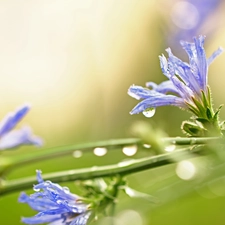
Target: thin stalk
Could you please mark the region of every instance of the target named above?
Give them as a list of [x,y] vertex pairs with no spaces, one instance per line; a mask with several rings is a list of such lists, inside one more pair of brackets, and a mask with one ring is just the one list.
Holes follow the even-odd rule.
[[[99,147],[105,147],[109,149],[107,150],[121,148],[128,145],[139,145],[143,144],[141,140],[137,138],[129,138],[125,139],[119,139],[102,141],[71,145],[65,146],[46,149],[41,150],[22,154],[23,155],[12,157],[6,158],[2,157],[2,162],[7,162],[0,165],[0,176],[5,175],[13,169],[19,166],[25,166],[30,163],[41,161],[68,155],[72,154],[76,150],[80,150],[84,152],[92,152],[94,148]],[[173,138],[162,138],[162,142],[166,145],[172,144],[175,145],[192,145],[205,144],[210,143],[217,142],[222,139],[218,137],[196,138],[188,138],[177,137]]]
[[[50,180],[57,183],[64,182],[74,181],[79,180],[87,180],[102,177],[107,177],[114,176],[118,175],[123,176],[134,173],[149,169],[158,167],[173,163],[178,159],[181,160],[194,157],[203,151],[200,147],[197,150],[191,151],[189,147],[184,149],[164,154],[133,160],[112,165],[103,166],[79,169],[57,172],[43,175],[44,180]],[[33,184],[37,183],[36,180],[36,176],[31,176],[33,177],[22,178],[8,181],[4,180],[0,180],[0,196],[5,194],[23,190],[29,188],[31,188]]]

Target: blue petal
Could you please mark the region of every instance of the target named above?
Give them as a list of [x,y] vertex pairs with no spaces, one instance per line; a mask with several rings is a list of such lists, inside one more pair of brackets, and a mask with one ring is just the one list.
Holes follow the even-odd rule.
[[86,212],[88,213],[82,214],[80,215],[75,218],[69,225],[86,225],[91,213],[90,212]]
[[33,135],[29,127],[25,127],[19,130],[11,131],[0,138],[0,150],[7,149],[11,149],[17,147],[21,145],[31,145],[42,146],[43,142],[42,139],[36,136],[33,136]]
[[205,52],[203,45],[204,45],[204,41],[205,37],[201,36],[197,39],[198,38],[194,38],[195,45],[197,54],[197,63],[200,79],[200,85],[203,91],[204,90],[205,92],[207,84],[208,68],[207,60]]
[[26,203],[30,205],[29,206],[33,209],[37,211],[43,211],[51,207],[56,207],[57,204],[54,202],[46,198],[40,198],[40,196],[36,197],[34,197],[34,195],[29,196],[25,193],[24,192],[22,193],[21,194],[18,200],[18,201],[22,203]]
[[61,220],[61,216],[59,215],[45,215],[45,216],[37,214],[38,215],[36,215],[32,217],[27,217],[29,218],[24,217],[22,218],[22,222],[28,224],[40,224],[52,222],[59,220]]
[[156,92],[150,96],[146,99],[142,101],[134,107],[130,114],[137,114],[144,111],[145,110],[149,108],[155,108],[161,106],[172,105],[180,107],[185,107],[185,105],[182,99],[176,96],[170,95],[161,94]]
[[221,48],[219,48],[214,52],[213,53],[209,58],[207,62],[209,66],[212,62],[213,62],[216,57],[218,56],[224,51],[223,48],[219,47]]
[[7,133],[16,126],[19,121],[26,115],[30,108],[30,106],[29,105],[25,105],[21,107],[15,112],[14,113],[12,112],[6,115],[6,116],[0,123],[0,137],[1,137]]
[[162,82],[158,85],[153,82],[147,82],[146,85],[147,87],[151,87],[154,91],[165,94],[169,92],[177,94],[180,94],[177,91],[177,90],[173,83],[170,80]]
[[182,41],[181,42],[182,47],[184,48],[187,53],[189,57],[190,65],[197,82],[202,90],[206,90],[207,80],[208,66],[204,48],[203,46],[205,37],[201,36],[198,37],[200,38],[194,38],[194,43],[190,43]]
[[128,90],[128,94],[132,97],[138,100],[148,98],[149,94],[151,94],[152,91],[146,88],[141,87],[141,86],[132,85]]
[[85,225],[91,213],[87,209],[87,205],[76,201],[80,198],[76,195],[70,193],[69,189],[65,187],[61,187],[59,184],[53,183],[49,181],[43,181],[41,174],[41,171],[37,170],[37,179],[39,183],[33,187],[36,192],[29,196],[24,193],[20,194],[19,201],[21,202],[29,204],[33,209],[40,212],[33,217],[29,218],[23,218],[22,221],[28,224],[40,224],[44,223],[59,224],[71,224],[74,220],[74,224]]
[[41,175],[43,173],[39,170],[36,170],[36,175],[38,183],[43,183],[44,181]]
[[193,91],[197,93],[200,93],[200,87],[196,78],[192,72],[190,65],[184,62],[175,56],[173,54],[170,48],[169,48],[165,50],[168,52],[170,64],[172,64],[174,69],[174,73],[180,77],[180,78],[185,84],[187,86]]
[[191,97],[195,95],[194,94],[192,90],[181,81],[175,76],[172,76],[170,79],[173,83],[175,87],[176,87],[178,92],[181,97],[182,97],[183,101],[185,100],[187,101],[191,100]]
[[166,58],[162,53],[162,56],[159,56],[161,71],[162,69],[163,74],[169,78],[170,74],[169,76],[168,69],[168,63]]

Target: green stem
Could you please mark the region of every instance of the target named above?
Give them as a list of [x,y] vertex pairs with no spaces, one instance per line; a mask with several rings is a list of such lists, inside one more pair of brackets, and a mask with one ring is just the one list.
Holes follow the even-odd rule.
[[[195,152],[191,151],[190,148],[185,148],[187,149],[177,150],[173,152],[150,157],[143,158],[134,160],[134,159],[126,162],[122,162],[114,165],[100,166],[99,167],[95,166],[91,168],[87,168],[71,170],[52,173],[46,174],[42,176],[46,180],[50,180],[57,183],[64,182],[79,180],[85,180],[97,178],[102,177],[106,177],[120,175],[122,176],[157,167],[173,163],[175,158],[180,160],[190,158],[196,156],[196,153],[200,153],[203,151],[200,149],[194,150]],[[0,195],[17,191],[20,191],[29,188],[31,188],[34,183],[36,183],[36,177],[32,176],[33,177],[22,178],[8,181],[4,180],[0,180]]]
[[[105,147],[109,149],[113,149],[125,146],[127,145],[138,144],[140,143],[140,139],[134,138],[129,138],[127,139],[121,139],[102,141],[86,143],[58,147],[46,149],[44,149],[23,154],[18,156],[7,158],[2,158],[0,162],[0,172],[0,176],[4,175],[9,172],[16,167],[20,166],[24,166],[30,163],[46,160],[63,156],[70,155],[76,150],[82,150],[82,152],[91,152],[96,147]],[[3,164],[1,164],[2,160]],[[6,163],[3,162],[6,161]]]
[[[117,149],[129,145],[139,145],[143,144],[141,140],[137,138],[128,138],[126,139],[119,139],[103,141],[93,142],[74,145],[71,145],[41,150],[24,154],[20,156],[11,157],[7,158],[2,157],[0,161],[0,176],[5,175],[13,169],[19,166],[24,166],[30,163],[36,162],[63,156],[69,155],[76,150],[81,150],[84,152],[91,152],[96,147],[105,147],[109,149]],[[162,141],[166,145],[170,144],[179,145],[191,145],[211,143],[220,140],[220,137],[195,138],[185,138],[178,137],[174,138],[163,138]]]

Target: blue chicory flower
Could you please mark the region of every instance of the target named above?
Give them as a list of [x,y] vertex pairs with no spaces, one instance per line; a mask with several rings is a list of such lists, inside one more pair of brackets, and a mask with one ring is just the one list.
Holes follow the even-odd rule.
[[169,80],[165,81],[158,85],[153,82],[146,83],[147,88],[139,86],[133,85],[129,88],[128,93],[130,96],[142,101],[134,107],[130,114],[137,114],[141,112],[145,112],[153,108],[153,109],[160,106],[172,105],[186,109],[190,109],[190,106],[195,106],[195,99],[200,102],[202,101],[202,93],[203,91],[206,97],[208,94],[207,90],[208,78],[208,67],[215,58],[217,56],[222,52],[222,49],[220,48],[213,53],[211,57],[207,59],[203,45],[204,45],[204,37],[199,35],[199,38],[194,38],[194,42],[192,43],[181,41],[181,45],[188,55],[189,59],[189,63],[184,62],[175,56],[173,54],[170,48],[166,49],[168,55],[168,59],[163,55],[159,57],[160,59],[160,65],[163,73]]
[[36,136],[33,136],[30,128],[28,127],[24,127],[18,130],[13,130],[15,127],[19,122],[28,112],[30,108],[30,106],[26,104],[21,107],[14,112],[12,112],[8,113],[5,117],[0,123],[0,150],[9,149],[17,147],[21,145],[28,145],[32,144],[37,146],[41,146],[42,144],[42,139]]
[[22,192],[19,198],[19,202],[26,203],[30,205],[30,207],[39,212],[35,216],[28,218],[22,218],[22,222],[29,224],[38,224],[49,223],[49,225],[86,225],[91,213],[88,209],[88,205],[81,202],[81,198],[76,195],[71,193],[67,187],[62,187],[58,184],[43,180],[41,175],[41,171],[37,171],[37,178],[38,184],[34,186],[33,191],[34,189],[35,193],[29,196]]

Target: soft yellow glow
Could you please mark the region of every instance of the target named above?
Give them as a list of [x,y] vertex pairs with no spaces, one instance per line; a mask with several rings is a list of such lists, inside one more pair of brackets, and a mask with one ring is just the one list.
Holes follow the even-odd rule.
[[179,177],[184,180],[188,180],[192,179],[195,175],[196,173],[196,169],[195,165],[191,162],[186,160],[182,160],[184,161],[179,162],[176,169],[176,172],[178,176]]

